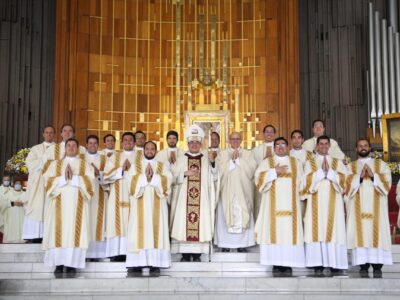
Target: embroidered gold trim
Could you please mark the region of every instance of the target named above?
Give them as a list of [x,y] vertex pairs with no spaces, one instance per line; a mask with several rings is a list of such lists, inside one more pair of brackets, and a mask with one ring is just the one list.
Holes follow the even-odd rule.
[[374,213],[362,213],[361,216],[362,219],[373,220],[374,215],[372,214]]
[[104,171],[106,160],[106,156],[104,155],[100,155],[100,164],[99,169],[100,171]]
[[319,213],[318,200],[318,196],[315,192],[313,195],[312,193],[312,230],[313,242],[318,242],[319,240],[319,228],[318,219]]
[[121,153],[120,152],[116,152],[115,155],[115,159],[114,168],[111,169],[111,170],[104,174],[104,176],[108,176],[110,175],[117,170],[120,166]]
[[297,244],[297,220],[298,222],[297,215],[297,170],[296,159],[292,157],[290,159],[291,166],[292,180],[292,244],[295,245]]
[[[276,244],[276,193],[276,181],[273,181],[271,185],[270,192],[270,221],[271,219],[270,228],[270,234],[271,244]],[[268,157],[269,168],[274,168],[275,166],[275,162],[274,160],[271,156],[269,159]]]
[[144,247],[144,201],[143,196],[137,199],[137,232],[138,234],[137,241],[138,239],[137,246],[138,249],[143,249]]
[[164,164],[162,162],[158,162],[157,165],[157,173],[160,177],[161,179],[162,193],[166,198],[168,195],[168,180],[166,176],[162,175],[163,173],[164,168]]
[[161,207],[160,198],[155,191],[154,193],[154,197],[153,214],[153,232],[154,244],[154,248],[157,249],[159,248],[158,242],[159,238],[159,234],[160,218],[160,205]]
[[141,174],[140,173],[138,174],[134,174],[136,175],[132,176],[130,189],[130,193],[132,196],[135,195],[136,188],[138,180],[138,179]]
[[130,208],[130,203],[128,202],[119,202],[118,205],[119,203],[119,207],[124,208]]
[[[335,219],[336,199],[336,192],[332,183],[330,181],[329,205],[328,208],[328,219],[326,236],[326,240],[327,242],[331,242],[332,240],[333,230]],[[335,157],[332,161],[332,169],[337,172],[338,165],[338,161]]]
[[374,204],[373,223],[373,248],[378,248],[379,246],[379,234],[380,214],[380,196],[378,191],[376,189],[374,192]]
[[44,165],[43,169],[42,170],[42,175],[44,175],[47,171],[52,161],[51,160],[47,160],[45,164]]
[[60,160],[61,158],[60,144],[55,144],[54,153],[55,160]]
[[78,200],[76,214],[76,218],[75,223],[76,221],[75,229],[75,233],[74,246],[79,248],[80,244],[81,234],[82,228],[83,208],[84,201],[82,193],[79,190],[78,195]]
[[121,230],[120,207],[119,201],[120,197],[120,180],[116,180],[114,184],[115,190],[115,228],[116,236],[121,236]]
[[193,167],[201,171],[198,175],[188,176],[187,181],[187,193],[186,216],[186,241],[194,242],[198,242],[200,238],[200,218],[201,190],[201,174],[202,160],[201,162],[202,155],[195,157],[191,157],[186,154],[188,158],[188,171]]
[[58,195],[55,200],[55,247],[58,248],[62,247],[62,220],[61,195]]
[[263,184],[266,176],[266,172],[264,170],[262,173],[261,171],[258,178],[257,189],[259,190]]
[[362,224],[361,202],[360,195],[360,191],[358,190],[355,196],[355,203],[354,201],[355,209],[356,228],[357,240],[357,246],[360,247],[364,247],[363,231]]
[[291,216],[293,215],[293,212],[291,211],[276,211],[276,214],[274,214],[278,217],[282,217]]
[[104,210],[105,202],[104,195],[104,191],[100,186],[99,189],[98,208],[97,213],[96,232],[96,241],[102,241],[103,239],[103,230]]

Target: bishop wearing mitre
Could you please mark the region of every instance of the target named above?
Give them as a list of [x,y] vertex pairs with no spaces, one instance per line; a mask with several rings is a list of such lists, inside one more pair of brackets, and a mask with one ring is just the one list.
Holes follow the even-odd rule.
[[174,184],[178,185],[177,190],[173,197],[172,202],[177,202],[171,205],[175,209],[170,211],[173,219],[171,231],[171,236],[172,242],[171,247],[172,253],[181,253],[182,257],[181,261],[201,261],[201,254],[209,254],[210,244],[213,239],[216,197],[214,181],[218,180],[218,173],[213,158],[205,156],[202,151],[202,145],[204,138],[204,132],[198,125],[191,125],[186,133],[186,138],[188,145],[188,150],[185,155],[179,158],[172,169],[174,180]]

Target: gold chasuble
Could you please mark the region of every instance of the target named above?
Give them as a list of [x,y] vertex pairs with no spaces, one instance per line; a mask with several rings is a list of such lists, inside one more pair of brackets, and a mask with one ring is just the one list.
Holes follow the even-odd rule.
[[[213,237],[216,200],[215,187],[214,182],[218,180],[218,173],[211,165],[207,157],[200,153],[196,154],[187,153],[178,158],[177,162],[172,166],[172,172],[176,188],[176,192],[173,196],[171,208],[172,228],[171,227],[172,249],[172,253],[209,253],[209,243]],[[200,171],[198,175],[185,177],[184,173],[190,169],[196,169]]]
[[[352,250],[353,259],[351,264],[358,265],[368,263],[392,264],[391,249],[391,240],[390,227],[388,213],[388,196],[391,186],[391,172],[387,164],[381,160],[369,158],[359,158],[358,160],[351,163],[349,167],[350,174],[347,180],[347,195],[346,199],[347,217],[347,247]],[[366,177],[361,180],[360,175],[365,164],[373,171],[373,179]]]
[[[172,176],[170,172],[163,163],[155,161],[155,159],[149,160],[143,158],[135,168],[131,168],[126,176],[128,185],[131,208],[129,219],[127,241],[127,267],[151,266],[154,267],[169,267],[171,263],[170,254],[170,245],[168,219],[168,203]],[[145,173],[146,168],[150,164],[153,171],[153,178],[148,183]]]
[[[85,264],[85,254],[88,247],[89,239],[89,202],[93,195],[93,189],[94,173],[93,168],[82,159],[78,157],[67,157],[63,159],[51,162],[44,176],[46,185],[45,187],[47,196],[50,203],[45,218],[44,226],[43,249],[46,250],[45,259],[45,264],[50,266],[59,265],[63,265],[78,268],[84,268]],[[73,177],[70,181],[65,178],[65,171],[68,165],[70,165],[73,173]]]
[[[306,252],[306,266],[311,267],[318,266],[331,267],[337,269],[348,269],[347,255],[344,204],[343,194],[345,193],[346,183],[347,169],[341,161],[328,155],[324,156],[317,154],[315,158],[307,160],[305,167],[305,181],[303,181],[303,198],[307,197],[309,199],[311,194],[311,201],[308,200],[304,219],[304,236]],[[325,173],[322,168],[325,157],[329,166],[329,170]]]

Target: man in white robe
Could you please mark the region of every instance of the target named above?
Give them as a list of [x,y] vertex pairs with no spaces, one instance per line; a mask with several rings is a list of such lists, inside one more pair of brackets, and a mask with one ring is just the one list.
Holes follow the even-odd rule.
[[75,273],[77,268],[85,268],[85,263],[86,253],[89,241],[89,203],[93,195],[94,169],[83,159],[79,158],[79,143],[76,139],[72,138],[65,142],[65,155],[64,159],[52,161],[47,170],[44,174],[46,186],[46,194],[50,203],[46,213],[44,225],[43,248],[45,251],[44,262],[46,266],[55,266],[55,273],[67,272],[68,273]]
[[170,243],[169,234],[168,207],[170,187],[172,176],[166,165],[156,160],[155,158],[157,146],[154,142],[150,141],[144,144],[144,156],[142,160],[140,170],[133,168],[129,170],[127,175],[129,179],[127,189],[129,189],[131,210],[128,227],[128,244],[126,265],[129,273],[141,272],[144,267],[150,267],[150,273],[159,273],[161,268],[168,268],[171,264]]
[[[276,129],[273,125],[269,124],[264,127],[263,131],[264,137],[264,142],[258,146],[252,149],[253,156],[256,163],[258,167],[264,159],[268,159],[274,155],[274,140],[276,136]],[[254,200],[254,216],[257,217],[259,211],[261,200],[261,193],[256,189]]]
[[25,215],[23,229],[23,239],[27,240],[32,243],[41,243],[43,235],[43,223],[45,211],[45,200],[46,198],[44,184],[44,180],[42,174],[42,170],[46,162],[45,152],[50,146],[54,145],[54,140],[55,130],[53,126],[44,126],[43,133],[44,142],[32,147],[26,159],[26,164],[29,174],[27,192],[27,201],[24,206],[25,210]]
[[306,255],[306,267],[314,267],[316,275],[322,275],[325,267],[330,267],[331,274],[338,274],[343,270],[348,268],[344,206],[343,194],[345,190],[347,170],[342,161],[329,155],[330,139],[326,136],[320,136],[317,140],[317,153],[315,159],[306,161],[305,172],[305,181],[303,193],[308,194],[312,199],[308,199],[304,221],[304,235]]
[[[10,184],[11,186],[11,178],[9,175],[5,174],[4,176],[3,174],[2,184],[0,187],[0,207],[1,207],[3,199],[5,199],[5,194],[11,189]],[[2,235],[4,228],[3,229],[4,224],[4,220],[2,215],[0,212],[0,244],[2,240]]]
[[[314,155],[314,153],[306,150],[302,147],[302,145],[304,141],[304,136],[302,131],[300,130],[296,130],[292,131],[291,136],[292,147],[289,154],[291,157],[295,157],[298,160],[301,167],[304,170],[305,165],[307,160],[313,159]],[[302,195],[303,202],[302,200],[300,204],[301,205],[302,217],[304,217],[306,208],[307,200],[307,195]]]
[[368,139],[358,139],[356,151],[358,155],[358,159],[350,164],[348,169],[350,174],[347,180],[347,199],[346,203],[347,213],[347,247],[352,250],[352,266],[360,265],[360,273],[368,273],[369,266],[372,264],[374,274],[381,274],[381,269],[383,265],[392,265],[391,238],[388,207],[388,196],[391,186],[391,171],[387,164],[379,159],[374,159],[369,156],[371,151],[370,145]]
[[172,242],[171,247],[172,253],[182,253],[182,257],[181,261],[193,261],[197,262],[201,261],[201,253],[208,254],[210,249],[210,243],[213,237],[216,199],[214,181],[218,179],[218,173],[215,167],[215,163],[203,154],[201,150],[202,144],[204,137],[204,132],[198,125],[192,125],[187,131],[186,135],[189,151],[182,157],[177,160],[176,165],[172,168],[175,184],[178,185],[177,192],[171,201],[176,201],[175,210],[171,211],[173,218],[171,233]]
[[125,261],[126,257],[126,251],[127,247],[126,240],[128,224],[128,220],[130,209],[129,196],[129,192],[126,188],[127,172],[130,168],[137,168],[134,148],[135,144],[135,137],[133,133],[129,132],[125,132],[122,136],[122,143],[123,151],[117,152],[106,161],[103,180],[103,184],[109,184],[109,195],[106,207],[106,257],[112,257],[112,261]]
[[24,204],[26,201],[26,192],[22,190],[22,184],[20,180],[16,180],[13,187],[6,193],[3,199],[0,204],[0,213],[3,217],[4,221],[3,238],[3,243],[23,243],[25,242],[22,237],[24,217],[25,213],[24,208]]
[[105,187],[103,184],[103,178],[106,161],[106,155],[103,155],[98,152],[99,142],[99,138],[95,135],[89,135],[86,139],[86,147],[87,151],[85,155],[81,154],[81,158],[86,160],[87,163],[93,167],[95,180],[93,184],[93,197],[89,204],[89,215],[90,219],[89,226],[89,246],[85,257],[91,261],[98,261],[99,259],[107,257],[106,254],[105,227],[105,217],[107,198],[107,194],[105,191]]
[[[317,119],[318,120],[314,120],[312,125],[313,127],[312,129],[314,136],[303,143],[303,148],[308,151],[313,152],[315,153],[317,144],[317,139],[319,136],[323,136],[325,133],[325,125],[323,120]],[[345,157],[344,153],[341,151],[340,147],[337,142],[334,139],[330,138],[330,149],[328,154],[332,157],[335,158],[339,158],[337,159],[343,160]]]
[[259,190],[262,194],[262,198],[260,210],[255,229],[257,242],[260,246],[260,263],[264,265],[273,265],[273,272],[292,273],[292,267],[305,267],[305,260],[303,230],[300,203],[300,192],[303,173],[302,167],[296,158],[288,156],[288,143],[285,138],[281,137],[274,140],[274,149],[275,155],[262,161],[255,174],[255,181]]
[[114,135],[110,134],[106,134],[103,138],[103,140],[105,148],[99,151],[98,150],[99,154],[104,155],[108,158],[108,157],[112,156],[115,152],[115,147],[116,139]]
[[[43,158],[47,161],[46,162],[43,167],[42,172],[43,175],[46,171],[48,167],[53,160],[59,160],[64,158],[65,156],[65,143],[68,139],[76,137],[75,136],[75,128],[70,124],[63,124],[60,129],[62,141],[59,143],[54,144],[48,147],[45,152],[45,157]],[[79,153],[81,154],[85,154],[86,150],[83,146],[79,146]]]
[[[173,130],[169,130],[166,136],[167,142],[168,147],[158,152],[156,156],[157,161],[161,162],[171,171],[173,166],[175,165],[178,158],[182,157],[185,153],[185,151],[177,147],[178,142],[179,138],[178,132]],[[176,204],[176,202],[171,203],[171,199],[173,198],[173,194],[176,193],[177,187],[173,182],[171,186],[171,191],[169,195],[169,204]],[[170,226],[171,228],[173,221],[173,215],[169,214]],[[175,207],[170,207],[170,211],[175,211]]]
[[232,249],[237,249],[238,252],[247,252],[246,248],[255,245],[254,234],[254,218],[253,214],[254,192],[254,174],[257,167],[255,161],[251,152],[241,148],[242,136],[239,132],[234,132],[229,137],[230,143],[230,147],[220,152],[217,157],[216,164],[220,174],[220,191],[218,199],[216,221],[216,228],[214,242],[224,252],[228,252]]

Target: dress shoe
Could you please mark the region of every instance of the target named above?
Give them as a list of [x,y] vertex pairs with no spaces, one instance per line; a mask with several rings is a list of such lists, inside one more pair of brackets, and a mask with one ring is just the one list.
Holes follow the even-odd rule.
[[247,249],[245,248],[238,248],[237,251],[239,253],[247,253]]
[[228,253],[226,252],[230,252],[230,249],[228,248],[221,248],[221,252]]
[[142,273],[142,268],[140,267],[127,267],[127,273]]
[[58,267],[57,265],[54,271],[54,274],[58,274],[63,273],[64,266],[63,265],[59,265]]
[[156,274],[160,274],[160,268],[156,267],[150,267],[150,273]]
[[182,254],[182,257],[180,261],[183,262],[189,262],[191,261],[190,256],[191,258],[190,254]]
[[65,273],[74,274],[76,273],[76,268],[70,267],[65,267]]

